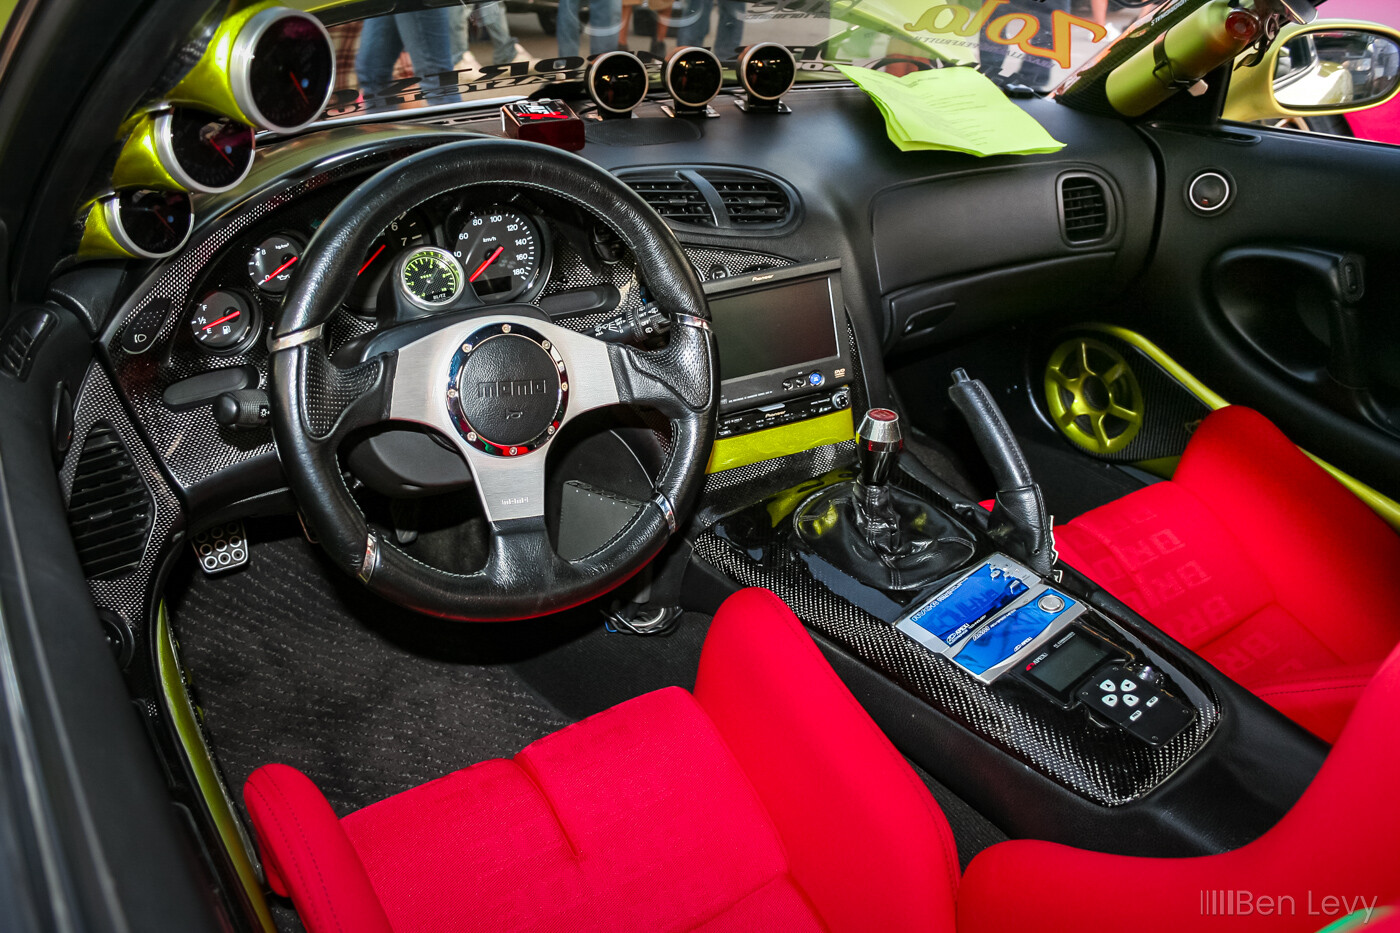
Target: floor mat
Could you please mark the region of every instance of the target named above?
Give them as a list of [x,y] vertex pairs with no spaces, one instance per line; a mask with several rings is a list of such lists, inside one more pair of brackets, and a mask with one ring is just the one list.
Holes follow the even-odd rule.
[[287,538],[253,546],[249,569],[218,578],[195,577],[171,602],[172,620],[214,751],[236,798],[250,772],[265,762],[280,761],[300,768],[317,782],[339,815],[484,759],[509,755],[570,721],[503,663],[517,650],[518,626],[459,625],[426,619],[383,602],[335,570],[302,538]]

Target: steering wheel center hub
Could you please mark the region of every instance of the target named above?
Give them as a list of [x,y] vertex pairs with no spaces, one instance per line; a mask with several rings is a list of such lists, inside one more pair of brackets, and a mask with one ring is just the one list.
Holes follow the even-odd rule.
[[564,359],[550,341],[524,324],[499,323],[478,329],[460,345],[453,358],[446,393],[447,407],[458,430],[467,443],[487,454],[510,457],[526,454],[544,445],[558,430],[567,407],[569,384]]

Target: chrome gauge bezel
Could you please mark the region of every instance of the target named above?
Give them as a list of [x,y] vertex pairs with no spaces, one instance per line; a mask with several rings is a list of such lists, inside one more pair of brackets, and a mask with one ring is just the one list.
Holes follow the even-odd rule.
[[[745,91],[756,100],[769,103],[778,101],[790,90],[795,82],[797,67],[796,58],[787,46],[776,42],[761,42],[750,46],[743,52],[737,63],[737,72],[739,80]],[[751,85],[747,71],[748,66],[756,52],[770,49],[779,49],[785,54],[790,64],[792,74],[786,87],[776,94],[769,96],[762,95]]]
[[[163,259],[176,254],[187,244],[194,227],[194,216],[192,202],[188,209],[189,221],[179,242],[169,250],[164,252],[153,252],[143,249],[134,242],[122,223],[119,192],[114,192],[103,197],[99,205],[112,237],[119,247],[136,257],[147,259]],[[190,201],[189,193],[182,192],[187,201]]]
[[[627,50],[612,50],[597,56],[588,66],[585,76],[585,84],[590,97],[598,108],[611,114],[621,115],[630,113],[645,100],[650,88],[650,76],[645,65],[637,55]],[[641,94],[634,103],[624,108],[615,108],[604,103],[595,86],[597,75],[603,63],[619,57],[628,59],[635,63],[643,78]]]
[[[253,167],[256,144],[256,134],[248,150],[246,162],[237,177],[232,183],[219,187],[207,185],[196,181],[185,169],[175,152],[173,133],[173,121],[175,109],[167,107],[154,117],[153,133],[157,156],[161,164],[177,184],[190,191],[215,194],[229,191],[244,181]],[[210,116],[221,116],[210,111]]]
[[[689,110],[699,110],[707,107],[723,87],[723,65],[714,52],[702,47],[691,46],[677,49],[667,58],[663,73],[663,79],[667,92],[677,104]],[[713,63],[719,78],[712,93],[702,101],[687,101],[678,96],[672,81],[675,64],[683,58],[697,54],[709,58]]]
[[[231,50],[228,80],[235,101],[244,114],[260,126],[279,133],[291,133],[310,125],[323,115],[335,87],[336,67],[335,47],[329,33],[318,18],[308,13],[285,7],[273,7],[251,17],[238,33]],[[330,53],[330,71],[326,89],[311,118],[297,125],[280,125],[269,120],[256,104],[251,83],[251,68],[257,44],[269,27],[285,18],[302,18],[312,22],[326,43]]]
[[[404,252],[395,265],[395,286],[403,297],[414,306],[424,311],[439,311],[455,303],[461,296],[466,286],[466,275],[461,264],[451,252],[435,246],[427,245],[412,248]],[[415,294],[408,286],[404,277],[409,261],[424,254],[431,254],[456,269],[456,286],[451,296],[439,301],[432,301]]]

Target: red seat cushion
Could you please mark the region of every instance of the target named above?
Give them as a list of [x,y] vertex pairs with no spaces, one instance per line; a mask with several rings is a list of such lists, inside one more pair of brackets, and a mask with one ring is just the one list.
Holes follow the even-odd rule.
[[958,870],[950,832],[927,790],[834,674],[791,612],[773,594],[750,589],[731,598],[716,617],[704,651],[695,696],[675,687],[644,695],[548,736],[509,760],[486,761],[337,819],[309,779],[287,766],[267,765],[250,777],[244,793],[274,889],[290,894],[309,931],[606,930],[612,931],[919,930],[951,928]]
[[[1396,718],[1400,711],[1400,652],[1397,648],[1374,676],[1314,781],[1280,822],[1256,841],[1234,851],[1208,857],[1161,859],[1107,855],[1039,841],[1011,841],[984,850],[970,864],[959,892],[958,933],[1031,929],[1047,933],[1117,928],[1143,933],[1177,933],[1184,930],[1316,931],[1345,913],[1400,901],[1400,809],[1393,805],[1394,790],[1400,786],[1400,742],[1396,741]],[[1251,905],[1226,916],[1216,915],[1224,902]]]
[[1193,437],[1172,480],[1147,487],[1076,518],[1057,529],[1056,540],[1062,558],[1246,687],[1328,741],[1336,737],[1367,676],[1400,637],[1400,536],[1292,444],[1266,418],[1249,409],[1233,405],[1208,415]]

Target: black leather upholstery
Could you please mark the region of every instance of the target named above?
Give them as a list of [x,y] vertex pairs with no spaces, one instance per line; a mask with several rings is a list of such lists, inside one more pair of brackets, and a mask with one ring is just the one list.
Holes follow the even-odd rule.
[[[403,211],[437,195],[471,184],[502,184],[543,190],[582,205],[611,226],[634,253],[641,277],[655,302],[668,311],[709,321],[708,307],[698,278],[666,224],[634,191],[588,161],[549,147],[514,141],[482,139],[444,145],[404,159],[363,183],[326,219],[309,245],[274,332],[282,338],[322,324],[337,312],[353,283],[358,262],[384,227]],[[570,563],[554,554],[541,519],[521,519],[496,523],[487,564],[476,574],[455,574],[425,565],[382,539],[368,588],[394,601],[435,616],[468,620],[518,619],[544,615],[596,597],[640,569],[663,545],[671,530],[661,508],[649,505],[600,551]],[[334,447],[350,430],[386,416],[393,354],[341,371],[326,359],[319,339],[274,353],[270,379],[276,444],[302,511],[337,566],[358,576],[366,562],[367,523],[343,482]],[[690,507],[699,488],[715,429],[718,383],[717,358],[710,330],[673,324],[668,347],[648,352],[610,346],[610,358],[622,402],[652,406],[670,419],[673,443],[655,484],[678,516]]]

